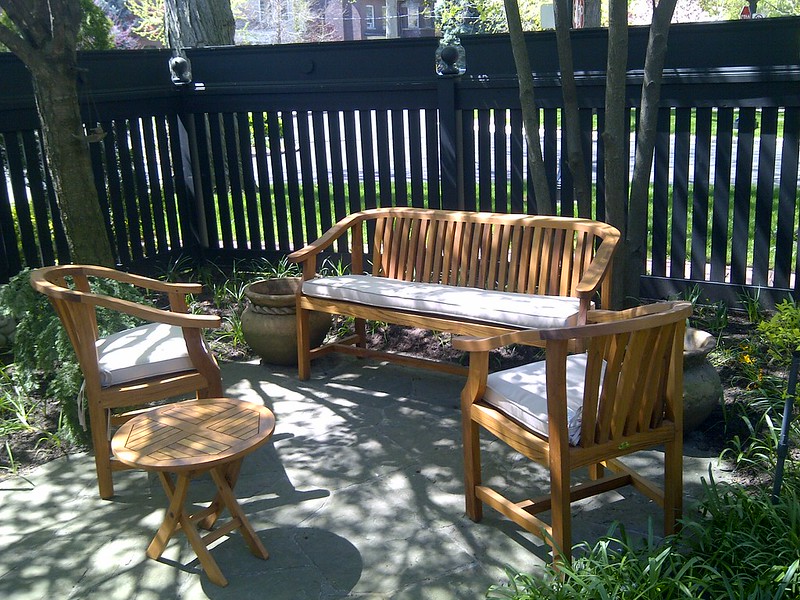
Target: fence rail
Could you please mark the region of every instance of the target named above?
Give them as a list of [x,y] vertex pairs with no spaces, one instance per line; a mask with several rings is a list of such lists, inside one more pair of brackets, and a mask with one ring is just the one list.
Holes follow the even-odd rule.
[[[369,207],[402,205],[535,213],[512,57],[507,36],[476,36],[463,39],[468,72],[460,77],[439,77],[434,71],[435,39],[189,50],[194,83],[179,89],[171,84],[167,67],[169,52],[152,50],[88,53],[81,56],[83,110],[88,127],[101,126],[106,137],[90,146],[96,184],[117,260],[130,267],[184,253],[222,259],[263,256],[275,259],[314,239],[346,214]],[[760,288],[767,303],[788,296],[799,300],[797,237],[798,141],[800,137],[799,18],[673,26],[664,80],[653,169],[643,296],[664,297],[698,285],[709,299],[735,302],[742,291]],[[8,54],[0,59],[0,134],[0,282],[24,268],[69,261],[68,247],[45,165],[30,81],[20,62]],[[578,214],[562,136],[561,98],[553,32],[527,35],[534,66],[546,171],[560,214]],[[605,219],[605,200],[602,128],[606,37],[604,30],[583,30],[574,33],[583,150],[595,193],[590,217]],[[629,100],[632,124],[636,118],[647,29],[633,28],[630,38]],[[350,248],[338,246],[336,252],[346,256]]]

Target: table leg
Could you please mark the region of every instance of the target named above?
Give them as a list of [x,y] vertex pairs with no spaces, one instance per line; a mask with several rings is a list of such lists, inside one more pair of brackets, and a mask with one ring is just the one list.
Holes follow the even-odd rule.
[[228,482],[224,467],[218,467],[211,470],[211,475],[218,488],[218,496],[229,512],[234,520],[238,522],[239,527],[246,542],[252,553],[256,556],[265,560],[269,558],[269,554],[257,536],[250,523],[237,501]]
[[177,529],[183,510],[184,502],[188,489],[189,477],[178,477],[177,487],[170,474],[165,472],[159,472],[159,478],[169,501],[168,507],[161,525],[147,549],[146,554],[149,558],[157,560],[162,554],[169,540]]
[[[197,523],[201,529],[211,530],[216,522],[219,518],[225,505],[222,501],[221,494],[217,492],[208,509],[210,514]],[[242,458],[217,468],[224,471],[224,475],[230,489],[234,489],[239,476],[243,460]]]
[[149,558],[157,560],[163,553],[168,542],[176,531],[182,529],[185,534],[201,565],[212,583],[224,587],[228,584],[218,565],[209,552],[206,544],[200,535],[191,519],[191,515],[185,511],[185,502],[192,473],[177,475],[177,485],[169,473],[159,472],[159,476],[169,501],[168,507],[162,524],[148,547],[146,554]]

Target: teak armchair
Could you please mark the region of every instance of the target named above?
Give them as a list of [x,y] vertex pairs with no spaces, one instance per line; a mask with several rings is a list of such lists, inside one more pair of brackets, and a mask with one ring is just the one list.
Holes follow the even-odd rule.
[[[49,298],[69,336],[85,380],[84,393],[87,404],[100,496],[105,499],[113,496],[112,471],[129,468],[112,458],[110,450],[110,427],[121,424],[144,406],[154,402],[192,393],[201,398],[223,396],[219,367],[202,338],[201,329],[220,327],[220,317],[188,314],[186,294],[201,292],[201,285],[188,283],[168,283],[103,267],[84,265],[66,265],[37,269],[31,273],[31,285]],[[168,294],[170,311],[91,292],[90,278],[109,279]],[[98,306],[128,314],[150,323],[99,339],[96,312]]]
[[[462,409],[466,512],[476,522],[482,518],[482,506],[484,502],[552,545],[554,558],[571,559],[571,502],[630,484],[663,507],[665,535],[674,532],[682,510],[682,374],[685,321],[692,311],[690,303],[670,301],[623,311],[589,311],[587,325],[553,329],[520,331],[487,338],[461,338],[453,341],[455,347],[470,351],[469,375],[462,393]],[[530,459],[550,469],[550,495],[514,502],[482,482],[479,431],[481,427]],[[487,366],[490,349],[513,343],[545,345],[546,360],[489,375]],[[616,458],[659,445],[664,445],[664,486],[656,485]],[[571,471],[588,466],[590,482],[571,486]],[[569,356],[568,347],[577,342],[586,352]],[[551,525],[535,515],[550,510]],[[604,477],[604,466],[612,472]]]

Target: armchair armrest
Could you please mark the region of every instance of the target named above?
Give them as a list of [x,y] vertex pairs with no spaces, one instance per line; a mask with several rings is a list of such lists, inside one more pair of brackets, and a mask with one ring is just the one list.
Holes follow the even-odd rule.
[[483,338],[468,336],[457,336],[452,339],[452,344],[454,348],[465,351],[474,352],[487,352],[491,350],[512,344],[524,344],[533,345],[542,341],[541,330],[522,330]]

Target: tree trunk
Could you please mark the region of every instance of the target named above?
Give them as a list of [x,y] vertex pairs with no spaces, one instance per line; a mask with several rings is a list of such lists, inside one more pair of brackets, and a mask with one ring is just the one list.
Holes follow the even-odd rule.
[[528,160],[531,170],[537,210],[537,214],[546,215],[555,214],[555,208],[550,193],[543,161],[539,128],[539,111],[536,107],[532,72],[523,32],[517,0],[504,0],[505,8],[511,43],[519,83],[521,108],[528,152]]
[[234,45],[235,23],[230,4],[230,0],[165,0],[165,23],[167,34],[167,40],[170,48],[178,49],[211,46]]
[[569,0],[556,0],[555,5],[556,36],[561,76],[562,95],[564,102],[564,109],[561,127],[565,129],[566,138],[567,163],[573,178],[573,184],[577,199],[579,216],[590,218],[592,206],[590,182],[586,172],[582,145],[578,98],[575,77],[570,34],[572,17]]
[[620,308],[624,303],[626,277],[622,275],[629,263],[626,239],[627,230],[628,180],[628,140],[630,136],[630,127],[627,117],[626,100],[628,39],[627,12],[627,2],[623,0],[611,0],[609,10],[608,50],[605,98],[605,126],[602,136],[604,145],[605,169],[605,196],[606,220],[621,231],[621,242],[615,257],[613,272],[617,274],[612,281],[612,298],[603,300],[604,308],[609,307]]
[[19,57],[31,73],[43,135],[43,144],[56,198],[61,214],[73,262],[114,266],[114,258],[94,182],[88,146],[85,139],[77,90],[77,41],[82,15],[79,0],[0,0],[0,6],[16,27],[16,31],[0,23],[0,41]]
[[113,258],[103,215],[100,209],[83,123],[80,114],[75,70],[72,65],[45,61],[28,67],[32,71],[37,105],[42,127],[45,153],[52,177],[55,194],[67,234],[73,262],[114,266],[115,262]]
[[399,27],[399,17],[398,0],[386,0],[386,22],[385,24],[386,38],[400,38]]
[[625,281],[624,293],[628,297],[639,297],[639,281],[644,265],[646,253],[647,219],[649,200],[649,189],[654,151],[660,95],[670,22],[676,5],[676,0],[661,0],[655,8],[650,29],[644,69],[634,167],[629,200],[627,238],[627,263],[624,271]]
[[597,28],[601,26],[601,0],[585,0],[584,11],[584,28]]

